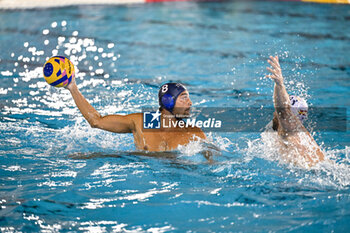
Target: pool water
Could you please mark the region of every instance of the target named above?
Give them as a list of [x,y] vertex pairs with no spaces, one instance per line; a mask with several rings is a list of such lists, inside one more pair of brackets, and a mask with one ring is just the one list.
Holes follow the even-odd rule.
[[[77,71],[77,83],[82,93],[102,115],[141,112],[143,107],[157,107],[158,86],[169,81],[181,82],[187,85],[194,107],[272,107],[273,83],[265,78],[268,55],[279,55],[288,92],[306,98],[310,106],[349,108],[350,74],[350,6],[291,2],[259,1],[235,1],[208,3],[179,3],[115,6],[82,6],[36,10],[0,11],[0,207],[0,228],[2,232],[60,232],[68,231],[115,232],[125,231],[174,232],[234,231],[255,232],[279,231],[346,232],[350,230],[350,196],[349,123],[343,131],[317,131],[312,134],[331,162],[325,162],[308,171],[279,161],[274,150],[264,143],[270,139],[262,132],[222,132],[208,133],[209,144],[193,143],[180,147],[173,153],[147,153],[136,151],[131,134],[115,134],[91,128],[81,115],[67,90],[54,88],[46,84],[42,76],[42,66],[48,58],[54,55],[64,55],[71,59]],[[209,148],[211,143],[220,148],[219,152],[213,151],[215,163],[209,164],[200,152]]]

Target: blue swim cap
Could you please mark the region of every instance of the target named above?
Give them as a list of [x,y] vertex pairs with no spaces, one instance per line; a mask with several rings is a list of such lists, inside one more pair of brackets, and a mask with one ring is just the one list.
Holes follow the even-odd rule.
[[165,83],[167,84],[163,84],[160,89],[158,95],[159,99],[159,103],[160,107],[172,112],[175,105],[176,101],[178,97],[182,92],[188,90],[182,84],[178,83]]

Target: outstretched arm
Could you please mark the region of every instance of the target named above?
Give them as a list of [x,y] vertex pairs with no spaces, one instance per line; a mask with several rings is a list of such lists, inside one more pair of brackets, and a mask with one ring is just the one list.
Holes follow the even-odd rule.
[[134,130],[135,126],[132,114],[124,116],[120,115],[111,115],[102,117],[91,105],[84,97],[79,90],[76,84],[74,76],[71,83],[66,87],[70,92],[77,106],[84,117],[93,128],[98,128],[109,131],[117,133],[130,133]]
[[[279,63],[278,56],[272,57],[271,55],[268,61],[272,68],[267,68],[272,74],[265,76],[275,80],[274,95],[274,103],[277,117],[279,122],[282,129],[278,131],[279,134],[286,137],[293,136],[289,142],[293,147],[293,151],[297,151],[301,155],[302,155],[306,164],[303,162],[299,163],[303,166],[311,167],[321,161],[325,158],[323,153],[313,138],[300,121],[291,111],[289,96],[283,83],[284,81]],[[296,134],[292,134],[295,132],[304,132],[303,136],[299,136]],[[296,157],[291,159],[294,160],[295,158],[298,164],[300,160]],[[305,144],[305,138],[309,137]]]
[[297,131],[299,129],[304,128],[301,123],[297,118],[291,111],[290,102],[289,96],[284,85],[284,80],[279,62],[278,56],[270,56],[268,62],[273,68],[267,67],[271,74],[265,76],[275,80],[274,91],[274,106],[277,113],[278,118],[280,125],[283,129],[283,133],[289,133]]

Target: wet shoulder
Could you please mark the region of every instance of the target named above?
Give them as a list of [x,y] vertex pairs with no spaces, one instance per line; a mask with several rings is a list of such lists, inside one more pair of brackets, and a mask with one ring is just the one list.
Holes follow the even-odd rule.
[[138,126],[142,125],[143,113],[131,113],[133,114],[129,114],[127,115],[129,119],[133,122],[136,127],[140,127]]
[[130,113],[132,114],[128,114],[128,118],[129,117],[133,120],[142,120],[143,114],[144,113]]
[[197,127],[190,127],[192,128],[188,128],[188,132],[189,132],[203,139],[206,139],[206,137],[205,133],[202,131],[203,130]]

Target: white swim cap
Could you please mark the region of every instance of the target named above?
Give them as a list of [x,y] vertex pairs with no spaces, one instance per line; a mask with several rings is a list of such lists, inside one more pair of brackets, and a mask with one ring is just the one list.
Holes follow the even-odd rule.
[[308,106],[305,100],[305,99],[302,98],[297,96],[290,95],[291,109],[292,113],[296,115],[300,120],[302,122],[307,118]]

